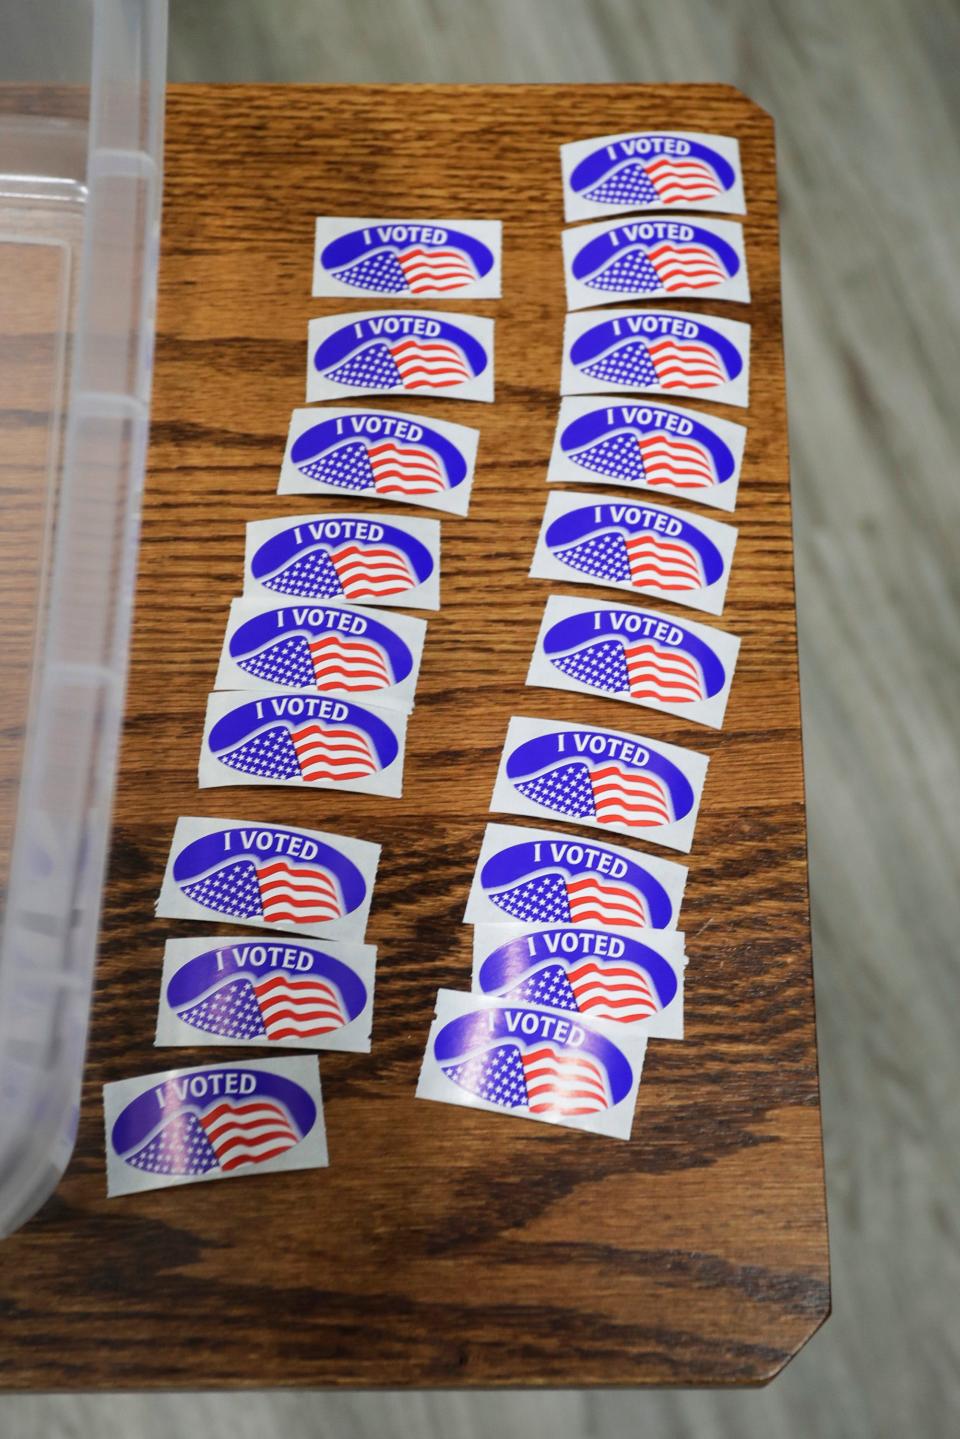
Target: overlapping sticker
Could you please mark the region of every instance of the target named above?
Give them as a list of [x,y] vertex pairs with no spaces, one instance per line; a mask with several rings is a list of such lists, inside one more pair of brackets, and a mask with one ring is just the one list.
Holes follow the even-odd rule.
[[365,514],[306,515],[247,523],[244,586],[245,597],[346,601],[362,605],[405,606],[426,609],[439,609],[440,523],[431,519],[398,519],[389,523]]
[[208,697],[199,768],[199,787],[287,785],[337,789],[396,797],[401,794],[407,717],[397,709],[378,709],[330,696],[297,692],[285,695],[262,691],[251,693],[217,692]]
[[417,1088],[417,1097],[575,1128],[622,1139],[630,1136],[646,1043],[646,1037],[624,1028],[614,1039],[594,1028],[588,1021],[532,1007],[506,1004],[477,995],[440,990]]
[[328,1159],[318,1067],[315,1058],[303,1056],[175,1069],[104,1085],[103,1093],[106,1143],[108,1196],[260,1173],[327,1167]]
[[737,536],[734,527],[651,504],[586,494],[556,491],[549,495],[530,571],[530,577],[573,581],[657,596],[714,614],[722,612]]
[[476,925],[473,934],[473,990],[509,1003],[557,1009],[584,1016],[591,1024],[627,1026],[650,1037],[683,1039],[684,935],[676,931],[649,931],[641,941],[633,930],[608,926],[601,928],[554,925],[539,928],[516,924]]
[[745,407],[749,398],[750,326],[742,322],[667,310],[590,310],[568,314],[565,324],[561,385],[561,395],[621,392],[659,392],[689,396]]
[[547,477],[548,483],[613,484],[687,498],[731,512],[735,507],[746,434],[743,426],[705,414],[663,404],[639,401],[603,401],[586,397],[563,398]]
[[323,217],[316,220],[312,295],[317,296],[391,296],[450,299],[498,299],[501,292],[501,246],[502,226],[500,221]]
[[462,516],[468,511],[480,431],[473,428],[406,413],[369,408],[328,407],[321,410],[304,408],[293,411],[278,487],[278,494],[352,494],[427,507]]
[[376,948],[362,944],[308,943],[230,935],[209,939],[170,939],[165,947],[156,1039],[157,1046],[252,1045],[362,1052],[370,1051]]
[[655,929],[676,929],[687,875],[686,866],[614,845],[575,838],[560,832],[511,825],[487,824],[464,918],[467,923],[518,921],[529,924],[614,925]]
[[513,716],[509,723],[490,808],[497,812],[553,819],[651,841],[684,852],[690,851],[708,763],[706,755],[621,731]]
[[384,310],[351,312],[310,320],[308,330],[307,401],[337,400],[375,394],[418,394],[492,402],[494,397],[494,320],[476,316],[425,311]]
[[324,694],[341,694],[382,707],[395,707],[407,712],[412,708],[426,630],[425,620],[400,614],[379,617],[344,604],[326,605],[295,601],[277,607],[276,596],[268,605],[261,599],[239,599],[232,602],[216,679],[217,690],[260,690],[282,693],[311,689]]
[[727,632],[686,621],[682,624],[656,611],[558,596],[549,596],[526,680],[527,685],[605,695],[629,703],[664,711],[713,728],[721,728],[741,641]]
[[562,235],[568,309],[575,310],[602,303],[673,296],[749,302],[750,296],[741,224],[731,222],[656,217],[613,222],[567,230]]
[[380,853],[379,844],[325,832],[239,820],[181,817],[177,822],[156,911],[158,917],[208,921],[234,920],[250,926],[336,939],[363,940]]
[[730,137],[686,131],[651,131],[619,133],[570,143],[560,146],[565,219],[569,222],[643,210],[675,208],[743,214],[746,210],[738,141]]

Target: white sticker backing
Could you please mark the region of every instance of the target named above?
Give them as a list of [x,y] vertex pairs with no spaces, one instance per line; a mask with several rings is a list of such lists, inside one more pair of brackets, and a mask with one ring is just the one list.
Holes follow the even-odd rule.
[[644,608],[553,595],[548,598],[526,681],[529,685],[605,696],[672,714],[719,730],[722,726],[741,640],[732,634]]
[[316,220],[312,295],[319,297],[374,297],[464,300],[500,298],[502,230],[501,221],[354,217],[321,217]]
[[683,852],[690,851],[708,763],[707,756],[659,741],[610,729],[514,716],[510,719],[490,807],[491,811],[567,822],[654,843]]
[[519,924],[481,924],[474,927],[472,990],[504,1002],[545,1007],[584,1017],[598,1028],[622,1032],[624,1027],[649,1038],[682,1039],[685,967],[684,935],[676,931],[652,931],[637,939],[636,930],[607,926],[595,928],[560,925],[537,927]]
[[295,786],[343,790],[397,797],[401,794],[407,717],[397,709],[381,709],[332,696],[303,692],[280,694],[262,690],[253,692],[215,692],[208,697],[198,772],[199,788],[246,786]]
[[576,310],[599,304],[667,297],[749,302],[750,296],[741,225],[735,222],[659,216],[577,227],[562,234],[562,240],[568,309]]
[[103,1085],[107,1171],[108,1197],[190,1183],[261,1174],[327,1167],[328,1157],[317,1059],[303,1056],[175,1069]]
[[306,401],[340,400],[374,394],[393,395],[399,398],[416,395],[490,402],[494,399],[494,320],[460,313],[393,309],[335,314],[309,321]]
[[568,313],[565,324],[561,384],[561,395],[652,392],[692,397],[744,407],[749,404],[750,325],[714,316],[655,309],[610,311],[593,310]]
[[166,941],[155,1044],[159,1046],[273,1046],[296,1049],[365,1052],[370,1050],[376,955],[374,946],[235,935],[170,940]]
[[607,217],[628,212],[675,208],[742,214],[746,212],[738,141],[731,137],[688,131],[647,131],[620,133],[571,142],[560,147],[565,219],[569,222]]
[[735,507],[747,430],[741,425],[708,414],[661,403],[643,401],[603,400],[591,397],[567,397],[562,400],[547,477],[548,483],[614,485],[685,498],[732,513]]
[[583,583],[651,595],[717,615],[722,612],[738,533],[732,526],[638,500],[556,490],[549,494],[529,576]]
[[687,874],[686,866],[620,846],[544,829],[511,825],[487,824],[464,916],[465,923],[518,921],[531,924],[619,925],[637,929],[677,929]]
[[284,604],[275,598],[236,599],[232,601],[215,683],[217,690],[261,690],[276,693],[310,690],[409,713],[413,705],[427,625],[423,619],[398,613],[382,614],[341,604],[318,604],[294,600]]
[[363,940],[380,853],[380,844],[320,831],[246,821],[189,816],[178,819],[156,909],[157,917],[216,922],[231,920],[250,926],[334,939]]
[[396,606],[433,610],[439,609],[440,523],[432,519],[397,518],[389,523],[367,513],[299,515],[247,523],[243,595],[250,598],[283,600],[345,602],[361,605]]
[[569,1017],[533,1006],[513,1005],[470,994],[439,990],[416,1093],[421,1098],[583,1130],[622,1139],[630,1137],[647,1038],[625,1030],[614,1039],[579,1017]]
[[293,410],[278,486],[279,494],[317,494],[369,498],[415,505],[462,516],[468,512],[480,431],[474,428],[407,413],[370,407],[332,407]]

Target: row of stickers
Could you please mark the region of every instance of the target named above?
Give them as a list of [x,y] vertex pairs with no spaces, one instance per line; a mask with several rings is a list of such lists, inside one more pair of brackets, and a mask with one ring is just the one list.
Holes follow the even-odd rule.
[[[646,1035],[682,1036],[684,944],[676,926],[686,871],[682,866],[546,831],[489,825],[465,919],[475,925],[474,995],[441,992],[418,1094],[627,1135]],[[426,624],[410,616],[370,612],[366,605],[439,607],[440,526],[424,519],[384,523],[365,514],[309,515],[248,525],[243,597],[232,604],[214,693],[209,697],[199,767],[200,785],[307,785],[397,795]],[[168,942],[156,1042],[369,1050],[375,953],[363,940],[380,847],[365,841],[286,827],[188,818],[179,820],[157,911],[163,917],[234,922],[323,940],[323,945],[228,938]],[[749,327],[667,310],[569,315],[560,390],[573,397],[563,400],[547,480],[648,490],[733,511],[746,431],[731,422],[646,399],[610,400],[616,390],[676,393],[747,404]],[[170,1072],[105,1087],[109,1192],[259,1170],[327,1163],[316,1062],[302,1057]],[[689,850],[706,770],[705,757],[632,734],[515,718],[506,738],[491,809],[567,821]],[[739,644],[734,637],[649,610],[549,598],[527,683],[609,696],[720,726]],[[549,498],[530,574],[598,583],[720,614],[736,538],[733,528],[656,505],[557,492]],[[332,406],[294,411],[277,489],[280,494],[353,495],[467,514],[478,446],[477,430],[396,410]],[[375,394],[493,399],[493,320],[431,311],[375,310],[312,321],[309,330],[307,400],[331,400]],[[336,218],[317,221],[313,293],[422,299],[494,298],[500,295],[500,223]],[[562,239],[570,307],[663,295],[749,299],[740,227],[732,222],[655,220],[570,230]],[[737,143],[716,137],[639,135],[562,147],[567,219],[656,208],[743,210]],[[591,1092],[581,1105],[564,1099],[570,1083]]]
[[[475,926],[472,993],[439,991],[417,1092],[422,1097],[629,1139],[647,1040],[683,1038],[684,940],[679,924],[687,868],[626,847],[546,829],[490,824],[485,834],[464,918]],[[746,302],[750,299],[741,224],[682,216],[601,223],[565,231],[562,244],[568,304],[560,387],[563,398],[547,479],[552,483],[605,484],[687,498],[733,512],[746,433],[743,426],[663,403],[572,397],[667,391],[740,406],[748,404],[749,325],[650,309],[583,310],[591,304],[693,296]],[[514,716],[510,721],[490,808],[496,812],[570,824],[686,852],[691,849],[708,763],[705,755],[632,733]],[[734,636],[650,609],[554,596],[547,603],[526,683],[610,697],[720,728],[740,643]],[[548,498],[529,574],[536,578],[593,584],[721,615],[736,544],[734,527],[629,497],[557,490]],[[561,148],[566,219],[679,206],[744,212],[737,142],[718,137],[647,134],[611,136]]]
[[[247,525],[242,598],[233,601],[215,684],[207,702],[198,774],[199,786],[290,785],[397,796],[401,793],[407,719],[413,705],[426,628],[423,619],[357,608],[366,605],[439,609],[440,527],[436,520],[412,519],[391,526],[368,514],[337,513],[257,521]],[[176,828],[156,912],[161,918],[228,922],[296,937],[255,939],[243,934],[166,942],[156,1034],[157,1046],[237,1046],[369,1052],[377,952],[364,940],[380,853],[380,845],[342,835],[250,822],[181,817]],[[104,1086],[109,1194],[236,1175],[326,1166],[328,1158],[317,1060],[302,1056],[174,1070]],[[479,436],[475,430],[398,412],[332,408],[294,412],[278,493],[344,494],[421,504],[463,515],[467,511]],[[492,321],[474,322],[482,337],[453,352],[436,315],[356,314],[311,324],[309,400],[373,389],[493,397]],[[445,295],[468,279],[486,294],[499,294],[500,225],[483,222],[462,254],[451,247],[446,223],[320,219],[316,224],[317,267],[349,268],[357,292]],[[326,390],[312,378],[325,370],[335,377]]]

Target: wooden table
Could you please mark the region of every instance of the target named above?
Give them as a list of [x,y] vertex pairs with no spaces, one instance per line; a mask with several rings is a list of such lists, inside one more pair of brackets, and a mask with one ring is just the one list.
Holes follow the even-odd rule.
[[[74,1160],[56,1194],[27,1228],[0,1246],[0,1383],[11,1388],[315,1386],[532,1386],[753,1384],[774,1376],[827,1315],[829,1290],[810,950],[772,125],[766,114],[726,87],[174,88],[170,95],[154,409],[127,720],[80,1133]],[[497,318],[496,405],[417,400],[414,409],[481,427],[480,461],[470,516],[443,520],[442,611],[430,619],[402,801],[254,789],[197,792],[195,774],[205,697],[212,684],[229,600],[240,588],[244,520],[302,512],[310,502],[273,493],[290,410],[303,402],[307,318],[351,306],[309,298],[313,217],[319,213],[501,217],[505,226],[504,299],[468,308]],[[548,585],[525,577],[547,491],[543,481],[557,410],[562,323],[560,141],[652,127],[702,129],[740,137],[749,207],[746,235],[753,306],[697,306],[753,323],[752,391],[736,560],[722,624],[744,639],[723,732],[609,702],[522,686]],[[470,931],[460,923],[508,717],[516,713],[632,728],[712,755],[682,919],[688,935],[687,1042],[651,1045],[629,1144],[413,1099],[437,987],[468,988]],[[235,1052],[152,1048],[163,940],[197,929],[152,919],[175,818],[183,812],[295,823],[381,840],[384,852],[368,936],[381,946],[372,1055],[321,1058],[331,1169],[105,1199],[101,1083]]]

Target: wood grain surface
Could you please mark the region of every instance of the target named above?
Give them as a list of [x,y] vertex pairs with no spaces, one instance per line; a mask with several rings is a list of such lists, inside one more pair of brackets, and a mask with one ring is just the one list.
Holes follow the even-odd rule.
[[[827,1315],[829,1294],[808,915],[772,124],[764,112],[727,87],[173,88],[170,98],[153,420],[126,729],[81,1127],[75,1158],[55,1197],[0,1255],[0,1383],[11,1388],[333,1386],[534,1386],[759,1383],[776,1373]],[[468,307],[497,318],[495,405],[423,400],[406,407],[480,427],[480,457],[470,517],[443,519],[442,612],[430,617],[401,801],[256,789],[197,792],[195,774],[203,714],[231,597],[239,591],[245,520],[305,512],[305,499],[273,494],[290,410],[303,401],[307,319],[354,305],[309,299],[313,216],[324,213],[501,217],[504,222],[504,299]],[[524,689],[523,680],[549,584],[525,578],[547,490],[543,482],[556,414],[563,325],[558,143],[613,130],[661,127],[712,130],[740,137],[749,210],[745,228],[753,305],[674,303],[753,323],[750,430],[735,521],[740,537],[722,626],[744,639],[723,732],[587,696]],[[515,713],[630,728],[711,754],[682,921],[688,935],[687,1042],[651,1044],[630,1144],[413,1099],[437,987],[468,988],[470,936],[461,919],[507,721]],[[152,919],[175,818],[190,813],[307,825],[380,840],[384,853],[367,937],[380,946],[372,1055],[321,1057],[331,1168],[105,1200],[101,1083],[232,1053],[152,1048],[163,940],[198,929]]]

